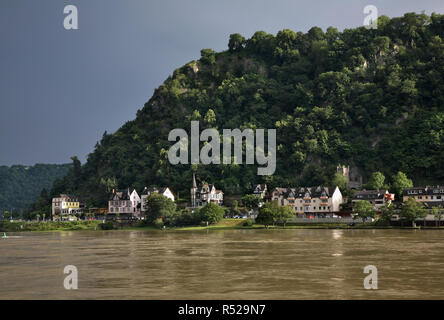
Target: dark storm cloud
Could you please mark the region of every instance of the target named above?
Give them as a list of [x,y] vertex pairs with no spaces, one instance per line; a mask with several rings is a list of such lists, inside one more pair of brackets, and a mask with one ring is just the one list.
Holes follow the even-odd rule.
[[[249,37],[258,29],[273,33],[284,28],[305,31],[315,25],[324,29],[331,25],[340,29],[362,25],[364,5],[377,5],[380,14],[399,16],[407,12],[443,12],[444,6],[442,0],[418,1],[410,0],[380,1],[343,0],[339,1],[239,0],[164,0],[160,1],[126,0],[0,0],[0,37],[1,41],[0,60],[0,165],[69,162],[69,156],[77,155],[83,160],[106,129],[111,133],[126,121],[131,120],[160,84],[177,68],[191,60],[198,59],[201,48],[212,48],[218,51],[226,49],[229,34],[237,32]],[[75,4],[79,11],[79,30],[67,31],[63,28],[63,7],[68,4]]]

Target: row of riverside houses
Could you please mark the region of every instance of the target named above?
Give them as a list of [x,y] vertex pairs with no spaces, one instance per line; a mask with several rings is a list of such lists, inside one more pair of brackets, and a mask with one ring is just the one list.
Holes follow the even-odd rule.
[[269,195],[265,197],[266,200],[275,201],[281,206],[286,205],[292,207],[298,216],[323,217],[328,216],[332,216],[338,213],[341,209],[340,205],[344,202],[343,196],[338,186],[325,187],[323,186],[318,186],[316,187],[282,188],[278,187],[274,188]]
[[[268,194],[266,184],[258,184],[253,189],[253,194],[267,201],[277,201],[278,205],[287,205],[293,207],[298,215],[307,215],[315,217],[331,216],[335,214],[339,214],[341,210],[341,206],[345,201],[340,190],[337,186],[327,187],[320,186],[316,187],[309,187],[287,188],[276,187]],[[440,206],[444,208],[444,186],[428,186],[426,187],[418,187],[406,188],[403,192],[403,197],[402,201],[406,202],[410,197],[423,204],[424,209],[430,209]],[[351,199],[352,207],[357,201],[364,200],[370,202],[377,211],[380,211],[382,207],[394,201],[396,196],[385,189],[380,190],[364,190],[356,191]],[[341,215],[346,213],[342,211]]]
[[[338,186],[329,186],[303,187],[287,188],[277,187],[269,191],[266,184],[258,184],[253,187],[253,194],[265,201],[275,201],[280,205],[287,205],[293,208],[298,216],[323,217],[327,216],[332,217],[336,215],[349,215],[345,211],[341,211],[341,205],[345,200]],[[149,188],[145,187],[140,196],[135,189],[130,188],[117,190],[113,190],[109,198],[107,214],[111,216],[126,216],[141,218],[146,211],[145,203],[147,198],[154,193],[159,193],[175,201],[174,193],[168,187],[156,188]],[[444,207],[444,186],[439,186],[420,187],[406,188],[403,193],[403,203],[410,198],[422,203],[425,209],[429,209],[439,206]],[[86,206],[74,195],[62,194],[52,199],[52,216],[54,220],[70,220],[82,214]],[[208,203],[215,203],[222,206],[224,199],[224,193],[220,190],[216,189],[215,185],[206,183],[197,184],[194,173],[190,193],[190,208],[195,208],[203,206]],[[378,212],[385,204],[393,202],[396,196],[385,189],[379,190],[365,190],[355,191],[354,195],[351,200],[352,205],[361,200],[369,201]],[[349,171],[343,168],[348,183],[349,181]],[[359,188],[360,179],[358,183],[354,182],[354,188]]]
[[[439,206],[444,207],[444,186],[438,186],[415,187],[407,188],[403,191],[403,195],[402,202],[408,201],[408,199],[412,198],[418,202],[422,203],[424,209],[431,209]],[[352,199],[353,204],[360,200],[367,200],[378,210],[386,204],[394,201],[395,195],[389,192],[385,188],[380,190],[367,190],[357,191]]]
[[159,188],[153,187],[149,188],[145,187],[140,196],[135,189],[129,188],[118,190],[113,190],[108,202],[108,215],[111,217],[123,216],[132,217],[138,219],[142,218],[142,214],[146,212],[146,201],[149,196],[155,193],[160,194],[170,199],[174,202],[175,201],[175,197],[171,190],[167,187],[163,187]]
[[409,198],[413,198],[417,201],[422,203],[425,209],[431,209],[439,206],[444,207],[444,186],[438,186],[414,187],[410,188],[406,188],[403,192],[403,202],[406,202]]
[[[113,189],[109,198],[107,214],[109,218],[124,217],[129,217],[137,219],[142,218],[146,211],[146,200],[151,194],[156,193],[163,195],[175,202],[175,197],[172,191],[167,187],[155,188],[157,187],[145,187],[141,193],[140,196],[134,188],[118,189]],[[84,212],[85,205],[80,202],[79,198],[71,195],[62,194],[58,197],[53,198],[52,203],[52,214],[53,220],[77,220]],[[223,192],[219,190],[212,184],[205,183],[197,184],[195,175],[193,174],[192,186],[190,190],[191,198],[191,208],[195,208],[203,206],[208,203],[215,203],[219,205],[223,205]]]

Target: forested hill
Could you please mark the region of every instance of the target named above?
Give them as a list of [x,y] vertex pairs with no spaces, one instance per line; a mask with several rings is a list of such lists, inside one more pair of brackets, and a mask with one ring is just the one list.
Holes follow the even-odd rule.
[[[140,190],[146,185],[168,186],[182,197],[188,196],[192,178],[191,168],[196,170],[198,178],[215,184],[227,194],[247,191],[254,183],[267,182],[271,186],[288,186],[329,184],[338,163],[359,167],[365,176],[374,171],[382,171],[388,178],[398,171],[406,173],[417,184],[444,183],[444,52],[443,15],[408,14],[398,18],[379,17],[377,30],[368,30],[363,27],[339,31],[333,27],[323,30],[315,26],[306,33],[283,30],[274,35],[262,31],[256,32],[249,40],[238,34],[230,35],[227,51],[217,53],[210,49],[202,50],[200,59],[178,69],[155,91],[153,96],[137,114],[136,120],[125,123],[115,134],[105,134],[83,166],[77,164],[65,178],[57,182],[51,193],[70,192],[80,195],[90,204],[106,205],[107,191],[116,186],[121,187],[131,186]],[[169,165],[167,151],[173,143],[168,141],[168,132],[174,128],[183,128],[190,132],[190,120],[199,120],[201,129],[209,127],[224,128],[277,128],[277,169],[273,176],[257,176],[256,165],[202,165],[191,167],[187,165]]]
[[29,166],[15,165],[10,167],[6,166],[0,166],[0,212],[5,210],[17,212],[33,202],[37,199],[43,188],[49,190],[51,189],[54,179],[64,177],[72,166],[71,164],[63,164],[59,165],[55,164],[37,164],[33,166]]

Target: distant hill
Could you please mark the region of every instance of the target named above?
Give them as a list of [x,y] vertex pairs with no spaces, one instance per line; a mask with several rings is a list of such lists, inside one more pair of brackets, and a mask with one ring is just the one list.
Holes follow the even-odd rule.
[[[159,87],[134,120],[126,123],[113,134],[105,134],[84,165],[74,167],[66,177],[56,183],[51,193],[70,192],[77,194],[93,205],[106,205],[107,193],[112,187],[134,187],[141,191],[144,185],[168,186],[182,197],[189,195],[192,173],[189,165],[170,165],[166,153],[173,143],[168,141],[168,132],[174,128],[182,128],[190,132],[190,120],[200,120],[200,128],[277,128],[277,168],[274,176],[257,176],[257,165],[198,165],[193,167],[199,178],[215,184],[228,195],[250,191],[253,184],[267,182],[270,187],[329,184],[332,180],[337,164],[356,166],[364,175],[364,181],[372,171],[382,171],[388,179],[399,170],[407,174],[417,184],[444,183],[444,16],[409,13],[401,17],[391,19],[385,16],[378,18],[378,30],[368,30],[363,27],[338,32],[333,26],[324,31],[315,26],[306,33],[283,30],[274,35],[259,30],[249,40],[238,34],[230,35],[227,51],[217,53],[210,49],[201,50],[201,59],[189,63],[178,69]],[[8,188],[8,194],[20,188]]]
[[55,179],[65,176],[66,174],[72,166],[72,164],[37,164],[33,166],[14,165],[10,167],[6,166],[0,166],[0,211],[9,210],[19,211],[36,200],[43,188],[50,190]]

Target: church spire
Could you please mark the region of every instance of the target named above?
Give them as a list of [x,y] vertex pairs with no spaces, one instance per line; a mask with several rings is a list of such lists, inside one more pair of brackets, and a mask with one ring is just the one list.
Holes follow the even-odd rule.
[[197,188],[197,186],[195,177],[195,173],[193,173],[193,186],[191,187],[196,188]]

